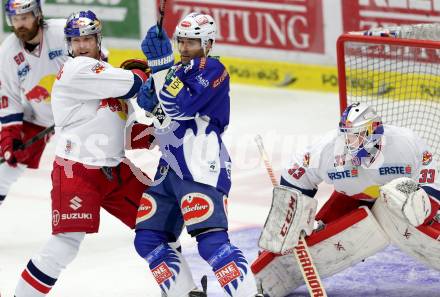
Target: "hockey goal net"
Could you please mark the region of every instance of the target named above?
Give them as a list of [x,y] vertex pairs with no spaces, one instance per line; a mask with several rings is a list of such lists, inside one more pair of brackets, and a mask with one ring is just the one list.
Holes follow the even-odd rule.
[[354,32],[340,36],[337,43],[338,75],[341,113],[348,104],[355,102],[364,102],[374,106],[382,118],[384,123],[411,128],[415,132],[427,142],[433,151],[437,162],[439,162],[440,150],[440,24],[424,24],[375,29],[365,32]]

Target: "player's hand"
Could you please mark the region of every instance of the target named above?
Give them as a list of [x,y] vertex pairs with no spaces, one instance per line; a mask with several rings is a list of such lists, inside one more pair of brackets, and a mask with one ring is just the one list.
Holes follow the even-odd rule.
[[157,25],[155,25],[148,30],[147,34],[142,42],[141,47],[143,52],[147,58],[148,62],[148,65],[151,69],[153,73],[170,68],[174,63],[174,57],[170,40],[167,35],[166,31],[162,29],[160,35]]
[[148,66],[147,61],[139,59],[126,59],[119,67],[128,70],[132,70],[137,69],[147,74],[147,75],[150,74],[151,70]]
[[158,106],[159,102],[156,94],[153,77],[150,77],[141,87],[138,93],[137,98],[137,102],[140,107],[146,111],[150,113],[152,113],[156,106]]
[[23,145],[21,133],[22,133],[22,125],[13,125],[15,126],[5,127],[1,130],[0,145],[0,152],[2,156],[8,164],[8,165],[12,167],[16,167],[18,163],[24,163],[29,157],[27,151],[19,148]]

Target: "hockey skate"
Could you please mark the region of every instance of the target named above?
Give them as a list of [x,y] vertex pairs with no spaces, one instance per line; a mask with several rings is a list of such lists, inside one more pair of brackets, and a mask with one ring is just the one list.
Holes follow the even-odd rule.
[[190,292],[189,291],[188,297],[207,297],[207,276],[205,275],[201,278],[201,282],[202,290],[197,289]]
[[[188,297],[207,297],[207,277],[205,274],[201,279],[202,290],[196,289],[193,290],[188,293]],[[167,296],[163,291],[161,297],[167,297]]]

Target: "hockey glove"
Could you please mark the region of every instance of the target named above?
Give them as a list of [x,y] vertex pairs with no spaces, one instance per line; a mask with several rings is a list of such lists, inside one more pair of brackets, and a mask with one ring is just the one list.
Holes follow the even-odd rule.
[[131,70],[136,69],[140,70],[148,75],[150,74],[151,70],[148,66],[147,61],[139,59],[126,59],[119,67],[127,70]]
[[138,105],[147,112],[149,113],[153,113],[153,111],[159,104],[159,102],[156,93],[154,84],[154,80],[151,76],[141,87],[138,93],[137,100]]
[[19,149],[23,145],[22,136],[22,125],[16,125],[8,127],[3,127],[1,131],[0,146],[2,156],[8,164],[8,165],[12,167],[16,167],[18,163],[23,163],[29,158],[28,154],[25,150]]
[[155,25],[149,29],[146,36],[142,42],[141,47],[143,52],[147,58],[148,62],[148,65],[151,69],[153,73],[170,68],[174,63],[174,57],[170,40],[167,35],[166,31],[162,30],[159,37],[159,28]]

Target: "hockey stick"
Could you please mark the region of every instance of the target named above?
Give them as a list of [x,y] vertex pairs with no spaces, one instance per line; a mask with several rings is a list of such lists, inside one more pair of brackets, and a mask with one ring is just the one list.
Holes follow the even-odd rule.
[[166,0],[161,0],[159,4],[159,12],[157,24],[159,32],[158,33],[158,37],[161,38],[162,32],[162,30],[165,13]]
[[[151,112],[152,113],[148,112],[145,113],[148,118],[155,118],[159,123],[159,125],[162,125],[167,117],[162,108],[160,103],[159,102]],[[160,38],[162,37],[163,27],[163,23],[165,15],[165,12],[166,0],[160,0],[159,6],[158,9],[158,18],[157,22],[158,32],[158,37]]]
[[[35,135],[25,143],[21,144],[16,150],[23,150],[29,147],[35,143],[36,142],[42,139],[47,135],[53,132],[55,128],[55,125],[51,125],[53,126],[48,127]],[[2,158],[0,160],[0,164],[4,163],[6,160]]]
[[[302,232],[299,239],[297,246],[293,248],[293,254],[294,254],[301,271],[304,280],[307,286],[310,296],[317,297],[327,297],[325,289],[320,278],[316,267],[313,262],[309,249],[306,242],[304,238],[304,233]],[[258,135],[254,138],[259,150],[260,155],[264,162],[265,167],[268,174],[274,187],[278,186],[277,180],[263,144],[262,136]]]

